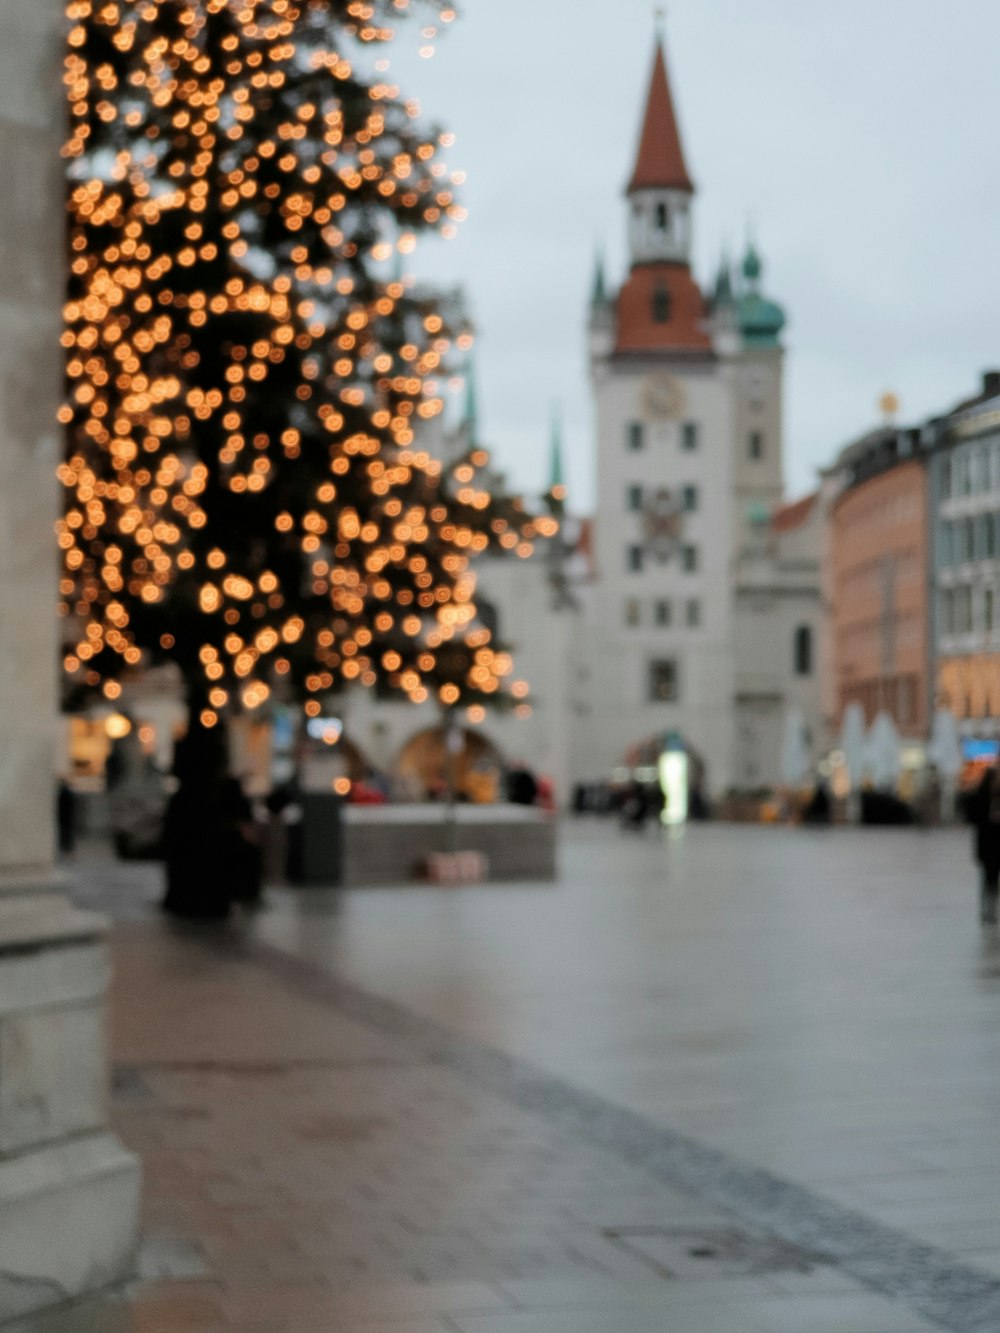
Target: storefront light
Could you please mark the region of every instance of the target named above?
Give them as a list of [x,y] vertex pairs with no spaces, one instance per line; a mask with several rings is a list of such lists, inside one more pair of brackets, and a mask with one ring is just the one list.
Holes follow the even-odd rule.
[[658,765],[660,786],[664,796],[664,807],[660,818],[665,825],[674,826],[682,824],[686,821],[688,813],[688,756],[683,750],[669,750],[661,754]]
[[132,724],[128,717],[120,713],[112,713],[106,717],[104,724],[106,734],[112,740],[119,740],[124,738],[132,732]]

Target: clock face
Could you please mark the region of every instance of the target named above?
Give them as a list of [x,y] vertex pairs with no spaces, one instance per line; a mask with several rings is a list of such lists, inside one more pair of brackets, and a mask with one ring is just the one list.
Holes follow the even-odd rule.
[[644,402],[646,413],[650,418],[663,420],[677,418],[683,413],[685,405],[684,387],[680,380],[669,374],[661,374],[649,377],[644,386]]
[[643,514],[643,526],[646,549],[661,563],[666,563],[675,552],[681,540],[683,529],[683,513],[680,499],[667,488],[660,488],[647,501]]

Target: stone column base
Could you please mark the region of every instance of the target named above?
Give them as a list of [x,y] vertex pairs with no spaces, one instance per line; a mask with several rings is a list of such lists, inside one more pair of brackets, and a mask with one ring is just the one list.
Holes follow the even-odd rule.
[[127,1277],[138,1236],[139,1162],[106,1131],[109,1078],[105,1028],[105,998],[108,976],[106,923],[99,917],[73,909],[59,893],[24,893],[0,898],[0,1322],[66,1300]]
[[125,1279],[130,1273],[138,1228],[139,1161],[108,1134],[93,1134],[34,1151],[0,1163],[0,1319],[11,1319]]

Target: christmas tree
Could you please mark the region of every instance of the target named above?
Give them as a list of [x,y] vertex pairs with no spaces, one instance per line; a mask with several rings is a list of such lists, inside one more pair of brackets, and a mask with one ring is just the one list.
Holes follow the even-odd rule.
[[[530,554],[534,538],[556,532],[552,516],[532,518],[519,502],[489,489],[489,455],[475,444],[447,467],[423,444],[421,429],[443,410],[443,387],[472,341],[459,300],[417,288],[399,269],[423,232],[450,234],[463,215],[443,154],[451,136],[421,127],[418,111],[385,76],[380,54],[410,0],[71,0],[67,59],[70,283],[65,318],[67,377],[61,607],[74,629],[63,665],[75,687],[118,698],[123,674],[168,660],[180,667],[194,726],[210,729],[273,698],[299,698],[310,716],[322,712],[324,696],[353,684],[393,689],[418,702],[435,697],[451,708],[509,697],[510,657],[477,619],[473,560],[490,549]],[[454,11],[427,7],[422,35],[428,44]]]

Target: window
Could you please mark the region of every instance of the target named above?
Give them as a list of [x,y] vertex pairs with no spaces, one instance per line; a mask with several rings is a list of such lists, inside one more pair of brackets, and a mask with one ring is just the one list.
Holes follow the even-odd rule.
[[967,561],[972,561],[975,557],[975,528],[973,519],[970,517],[965,519],[962,525],[963,530],[962,547],[962,558]]
[[635,421],[628,423],[626,434],[627,446],[632,451],[641,450],[644,446],[644,434],[643,423]]
[[655,624],[660,627],[666,627],[671,624],[672,616],[672,610],[671,601],[662,598],[655,603],[654,612],[654,616]]
[[903,675],[898,678],[897,709],[897,719],[901,725],[911,724],[915,719],[915,682],[913,677],[909,675]]
[[657,286],[654,290],[652,296],[652,318],[655,323],[664,324],[669,322],[671,304],[669,291],[664,286]]
[[667,231],[669,224],[669,212],[666,204],[662,202],[658,202],[655,208],[655,225],[657,230],[661,232]]
[[643,489],[641,485],[631,485],[627,488],[626,497],[626,506],[629,511],[636,512],[641,511],[643,504]]
[[632,598],[627,600],[625,604],[625,613],[624,617],[626,625],[631,627],[638,626],[641,620],[640,602],[636,599]]
[[692,485],[685,485],[682,489],[682,506],[685,512],[695,512],[698,507],[698,491],[696,486]]
[[940,609],[943,633],[949,635],[955,632],[955,605],[954,590],[945,588],[941,593]]
[[972,628],[972,592],[971,587],[963,587],[956,590],[956,633],[969,633]]
[[951,459],[947,457],[941,459],[940,466],[940,493],[942,499],[950,498],[952,491],[952,476]]
[[989,491],[989,456],[984,445],[979,445],[972,457],[972,491]]
[[698,448],[699,438],[698,425],[694,422],[689,421],[682,424],[682,446],[685,451],[694,451]]
[[687,600],[686,607],[686,624],[690,627],[698,627],[701,623],[701,605],[699,601],[695,599]]
[[969,494],[969,458],[967,453],[961,453],[955,456],[954,464],[955,472],[955,494],[960,496]]
[[940,525],[939,566],[943,568],[949,566],[953,561],[953,525],[946,521]]
[[976,520],[976,544],[975,557],[983,560],[992,554],[990,549],[992,533],[991,515],[981,513]]
[[752,431],[748,437],[748,455],[751,460],[757,461],[764,457],[765,447],[764,436],[762,432],[758,431]]
[[994,629],[995,619],[995,596],[993,588],[986,588],[984,591],[983,606],[983,629],[990,632]]
[[685,572],[696,572],[698,568],[698,548],[692,545],[684,545],[681,552],[682,558],[682,567]]
[[799,676],[808,676],[812,674],[813,668],[813,639],[811,626],[803,625],[795,629],[793,653],[795,674]]
[[679,695],[678,682],[676,662],[672,659],[656,659],[651,662],[649,668],[649,698],[651,702],[677,702]]
[[631,545],[627,551],[627,567],[630,572],[640,572],[643,567],[643,548],[639,545]]

